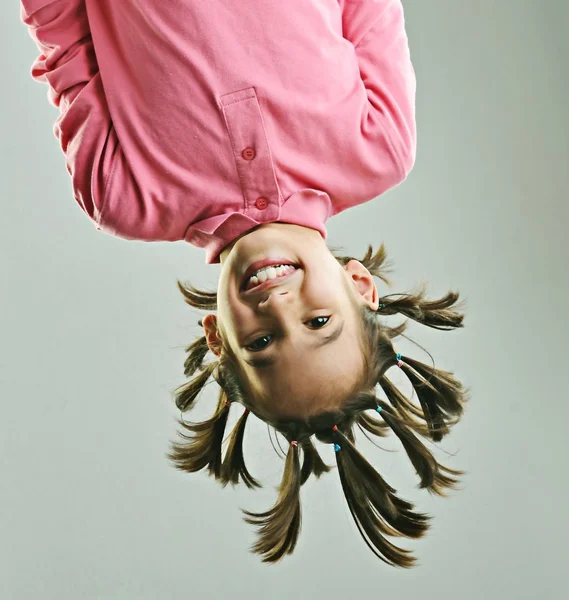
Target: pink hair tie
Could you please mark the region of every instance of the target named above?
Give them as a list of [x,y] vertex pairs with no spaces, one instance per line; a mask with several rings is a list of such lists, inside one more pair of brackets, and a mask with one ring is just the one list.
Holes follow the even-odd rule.
[[291,441],[291,445],[296,446],[298,446],[298,442],[296,441]]

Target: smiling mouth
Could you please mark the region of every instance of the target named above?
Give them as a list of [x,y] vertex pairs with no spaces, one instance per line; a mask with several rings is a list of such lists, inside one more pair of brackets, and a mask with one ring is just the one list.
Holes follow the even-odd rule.
[[[295,267],[295,271],[282,276],[270,279],[250,289],[244,289],[242,290],[245,295],[253,295],[274,287],[279,287],[283,283],[288,280],[292,277],[301,269]],[[248,282],[246,282],[245,287],[247,286]]]
[[[286,258],[272,257],[271,258],[263,259],[253,262],[248,268],[243,276],[240,287],[240,291],[246,291],[251,281],[251,278],[256,275],[259,271],[273,266],[277,269],[277,266],[299,268],[300,264],[295,263]],[[256,285],[259,285],[258,280]]]

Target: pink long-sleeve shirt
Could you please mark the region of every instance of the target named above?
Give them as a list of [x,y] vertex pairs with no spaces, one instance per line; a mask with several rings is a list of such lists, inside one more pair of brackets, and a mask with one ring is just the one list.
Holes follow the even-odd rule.
[[242,234],[260,224],[278,221],[314,228],[326,239],[325,221],[340,212],[373,199],[403,182],[414,165],[416,149],[415,100],[416,83],[400,0],[176,0],[161,1],[107,0],[21,0],[21,17],[41,53],[32,65],[32,77],[49,85],[49,99],[61,111],[53,129],[64,153],[76,201],[99,230],[125,239],[151,241],[185,241],[206,250],[206,264],[218,263],[222,249]]

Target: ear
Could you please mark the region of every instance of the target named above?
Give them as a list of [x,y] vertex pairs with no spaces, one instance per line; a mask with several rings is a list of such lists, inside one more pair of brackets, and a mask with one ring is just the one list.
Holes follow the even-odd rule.
[[350,260],[345,267],[345,269],[354,287],[356,292],[371,309],[377,311],[379,304],[379,295],[372,275],[358,260]]
[[208,347],[218,358],[221,354],[222,344],[218,334],[217,323],[217,316],[213,314],[209,314],[201,320],[204,330]]

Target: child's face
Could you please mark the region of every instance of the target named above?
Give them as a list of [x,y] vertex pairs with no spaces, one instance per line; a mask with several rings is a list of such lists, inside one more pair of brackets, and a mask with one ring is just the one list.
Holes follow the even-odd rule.
[[[358,261],[351,261],[344,269],[330,252],[319,232],[305,227],[281,223],[271,223],[257,228],[237,240],[222,252],[221,259],[222,266],[217,295],[218,315],[207,315],[203,322],[209,347],[218,357],[220,352],[217,328],[221,330],[237,358],[255,396],[264,399],[258,410],[279,417],[305,417],[329,407],[325,403],[349,392],[363,376],[364,361],[360,345],[360,321],[358,308],[365,304],[376,311],[378,307],[378,293],[370,272]],[[244,295],[240,288],[246,270],[253,262],[272,257],[281,257],[301,266],[292,277],[257,295]],[[327,336],[341,329],[340,337],[324,345],[317,345]],[[262,359],[275,360],[270,366],[256,366],[251,362]]]

